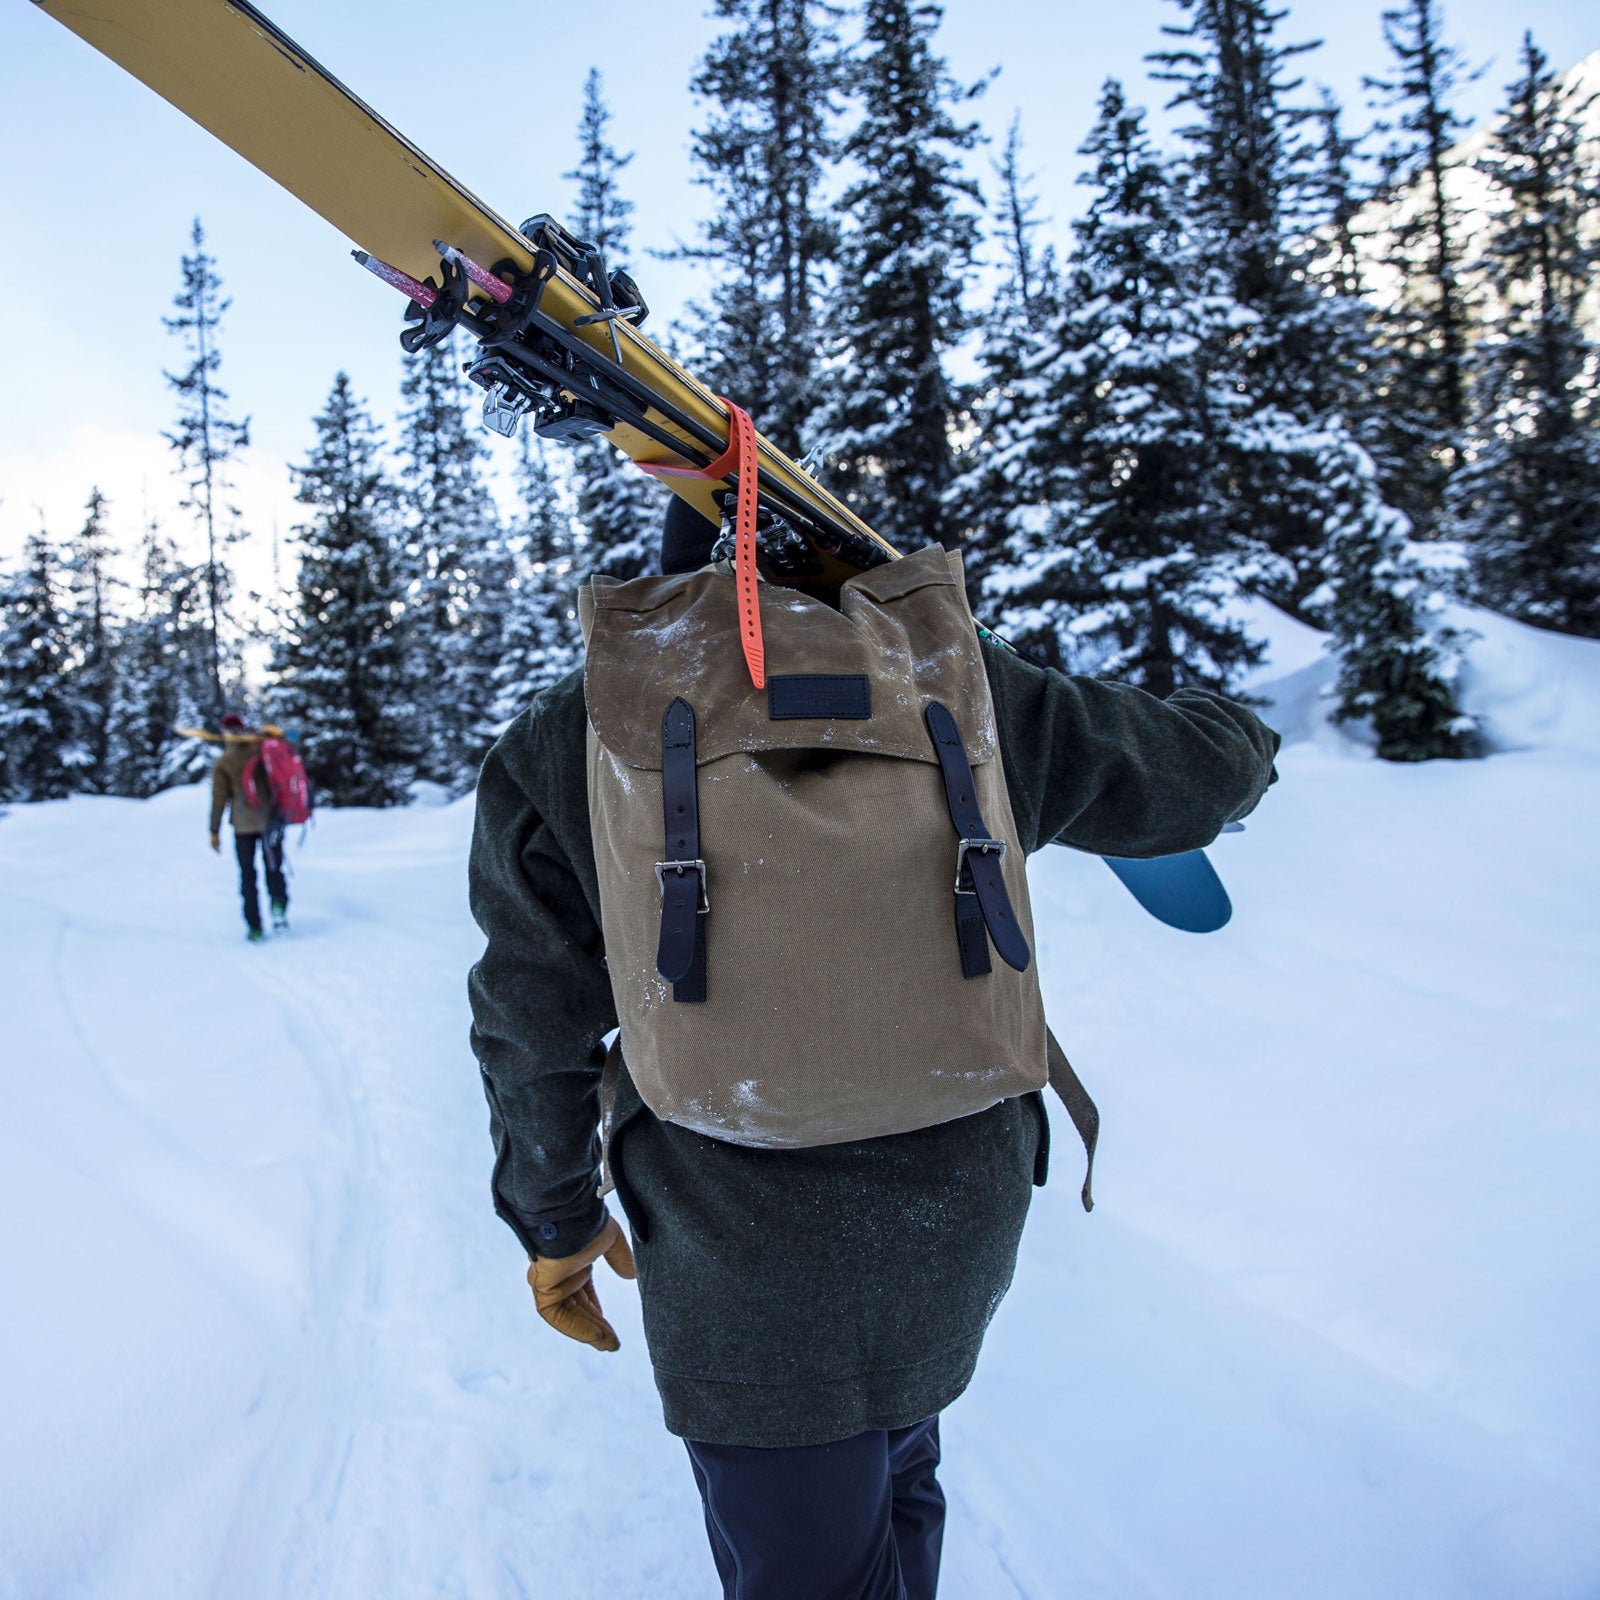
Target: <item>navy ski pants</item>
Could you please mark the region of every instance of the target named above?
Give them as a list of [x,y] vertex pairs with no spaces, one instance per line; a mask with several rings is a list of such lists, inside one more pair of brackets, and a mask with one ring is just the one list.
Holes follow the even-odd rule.
[[792,1448],[760,1448],[685,1441],[705,1508],[706,1525],[725,1600],[935,1600],[946,1502],[935,1477],[940,1458],[937,1416],[907,1429],[869,1431],[836,1443]]
[[282,868],[282,834],[269,831],[265,834],[235,833],[236,854],[239,863],[241,895],[245,919],[250,929],[259,931],[262,927],[255,863],[256,845],[260,843],[269,900],[272,904],[287,907],[288,891]]

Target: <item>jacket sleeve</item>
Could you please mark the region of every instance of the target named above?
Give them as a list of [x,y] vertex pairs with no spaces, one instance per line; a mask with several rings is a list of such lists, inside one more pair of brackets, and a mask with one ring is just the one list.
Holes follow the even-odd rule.
[[1209,845],[1228,823],[1248,815],[1276,776],[1272,761],[1281,740],[1251,710],[1216,694],[1184,689],[1163,700],[1130,686],[1067,675],[1032,664],[1013,652],[986,641],[984,645],[1014,815],[1026,851],[1054,842],[1102,855],[1151,859]]
[[[607,1215],[600,1199],[599,1086],[602,1038],[616,1023],[599,928],[570,860],[522,778],[537,766],[500,743],[491,752],[480,774],[469,873],[470,908],[488,943],[468,980],[473,1019],[471,1038],[488,1102],[495,1155],[492,1186],[495,1209],[530,1253],[557,1258],[579,1250],[599,1233]],[[583,769],[563,776],[582,785]]]
[[220,760],[213,765],[211,776],[211,787],[212,793],[209,832],[214,835],[219,833],[224,811],[231,797],[231,788],[227,774]]

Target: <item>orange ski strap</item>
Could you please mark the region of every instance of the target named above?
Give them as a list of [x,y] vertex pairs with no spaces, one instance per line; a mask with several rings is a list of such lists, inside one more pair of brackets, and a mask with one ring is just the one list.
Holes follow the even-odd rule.
[[717,460],[703,468],[637,462],[641,469],[659,478],[687,478],[716,481],[737,472],[735,568],[741,643],[754,688],[765,688],[764,645],[760,619],[756,569],[756,530],[758,467],[756,432],[750,414],[724,397],[719,397],[730,417],[729,446]]

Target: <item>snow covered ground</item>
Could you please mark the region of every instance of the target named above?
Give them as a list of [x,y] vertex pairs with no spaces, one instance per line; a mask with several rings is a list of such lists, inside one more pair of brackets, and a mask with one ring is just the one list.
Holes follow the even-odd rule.
[[[1477,617],[1471,695],[1499,748],[1481,764],[1386,767],[1322,723],[1317,693],[1330,671],[1314,635],[1278,621],[1265,689],[1287,734],[1281,781],[1247,829],[1213,851],[1238,906],[1228,930],[1197,940],[1144,918],[1098,862],[1054,850],[1034,863],[1041,956],[1056,1025],[1103,1111],[1097,1212],[1082,1215],[1072,1127],[1058,1112],[1055,1181],[1036,1201],[1014,1290],[997,1317],[976,1384],[946,1419],[947,1595],[955,1600],[1571,1600],[1600,1594],[1600,846],[1600,648]],[[711,1595],[715,1588],[682,1449],[661,1430],[631,1286],[600,1283],[625,1350],[604,1358],[558,1339],[533,1317],[516,1243],[488,1209],[486,1113],[466,1041],[465,971],[480,945],[461,891],[471,803],[323,815],[298,853],[293,935],[256,950],[239,938],[230,862],[205,850],[203,797],[187,790],[146,803],[88,799],[11,810],[0,827],[0,1595],[24,1600],[409,1600]]]

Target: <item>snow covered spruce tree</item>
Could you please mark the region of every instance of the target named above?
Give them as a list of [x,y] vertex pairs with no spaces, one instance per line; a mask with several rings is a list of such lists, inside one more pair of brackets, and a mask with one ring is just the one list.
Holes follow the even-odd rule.
[[471,785],[481,753],[473,729],[492,700],[491,678],[500,652],[498,603],[482,601],[496,590],[498,515],[483,474],[484,448],[471,418],[453,336],[407,358],[401,393],[399,486],[407,556],[408,664],[412,675],[410,699],[417,709],[420,749],[419,776],[457,790]]
[[1356,178],[1356,163],[1361,159],[1361,138],[1348,136],[1343,130],[1343,109],[1325,86],[1320,89],[1320,100],[1311,117],[1318,132],[1313,152],[1309,187],[1325,249],[1319,259],[1314,259],[1316,281],[1325,291],[1341,297],[1365,324],[1367,309],[1364,299],[1366,288],[1359,218],[1370,197],[1366,187]]
[[63,639],[79,721],[77,741],[84,755],[79,786],[94,792],[116,792],[112,752],[118,665],[118,619],[115,608],[115,590],[120,586],[111,569],[114,549],[107,530],[107,500],[96,487],[89,496],[83,524],[68,542],[63,553]]
[[[601,571],[626,581],[653,569],[662,507],[661,493],[654,481],[627,461],[604,438],[578,444],[572,452],[572,475],[585,571]],[[586,82],[584,106],[579,125],[580,164],[566,176],[580,185],[574,223],[578,235],[599,248],[611,269],[627,268],[633,203],[623,196],[617,175],[633,160],[632,153],[618,154],[606,132],[612,116],[604,102],[599,72],[591,70]]]
[[[1363,405],[1364,314],[1317,265],[1327,253],[1328,165],[1304,136],[1309,113],[1290,103],[1289,62],[1305,48],[1280,44],[1273,35],[1284,14],[1261,0],[1177,0],[1190,18],[1171,32],[1181,44],[1156,56],[1160,77],[1178,85],[1173,104],[1190,108],[1195,118],[1186,128],[1190,225],[1198,248],[1221,269],[1232,303],[1217,361],[1233,392],[1236,415],[1217,441],[1224,493],[1216,503],[1238,550],[1264,545],[1247,582],[1291,611],[1329,622],[1340,650],[1360,652],[1361,673],[1340,680],[1352,697],[1339,703],[1343,716],[1377,715],[1352,686],[1387,684],[1413,701],[1421,694],[1439,714],[1412,720],[1457,726],[1447,669],[1418,684],[1449,652],[1421,564],[1407,563],[1404,575],[1385,585],[1382,605],[1337,604],[1324,614],[1318,603],[1377,581],[1369,557],[1405,535],[1373,487],[1355,416]],[[1400,742],[1380,739],[1380,750],[1398,758],[1460,752],[1445,748],[1402,749]]]
[[1365,80],[1395,118],[1379,127],[1392,136],[1382,158],[1384,175],[1379,190],[1384,224],[1375,241],[1382,296],[1377,357],[1373,367],[1377,462],[1386,499],[1406,513],[1419,533],[1431,537],[1436,531],[1446,485],[1459,460],[1468,411],[1466,362],[1471,314],[1461,273],[1465,228],[1450,153],[1470,124],[1451,104],[1460,86],[1471,78],[1460,52],[1444,42],[1442,9],[1436,0],[1408,0],[1383,14],[1383,35],[1395,61],[1391,76]]
[[80,773],[88,758],[79,738],[81,715],[71,681],[60,603],[60,574],[57,556],[42,530],[26,540],[19,568],[0,584],[0,800],[37,801],[63,798],[81,787]]
[[1458,635],[1440,618],[1445,603],[1427,557],[1431,547],[1414,544],[1408,519],[1382,499],[1372,458],[1342,430],[1327,439],[1323,460],[1332,505],[1323,564],[1327,582],[1315,598],[1315,611],[1326,620],[1340,648],[1334,721],[1369,720],[1378,757],[1398,762],[1468,757],[1482,753],[1477,722],[1458,708],[1456,686],[1461,660]]
[[978,142],[976,126],[959,118],[956,108],[978,91],[956,84],[932,46],[943,8],[916,0],[864,0],[861,45],[849,81],[861,111],[843,148],[860,175],[839,202],[846,221],[837,280],[826,313],[828,367],[811,438],[830,486],[887,539],[907,550],[932,542],[958,544],[958,524],[944,498],[955,474],[952,435],[961,406],[945,362],[973,325],[963,297],[979,240],[979,188],[963,169],[961,157]]
[[1377,398],[1362,387],[1382,363],[1374,348],[1374,316],[1363,294],[1364,268],[1354,222],[1359,199],[1346,164],[1355,149],[1339,130],[1337,113],[1325,93],[1319,183],[1323,222],[1318,236],[1330,247],[1310,261],[1310,280],[1324,290],[1330,366],[1338,375],[1338,405],[1323,433],[1317,455],[1326,505],[1321,566],[1326,582],[1306,600],[1306,613],[1329,628],[1339,651],[1335,721],[1369,720],[1378,757],[1399,762],[1480,755],[1484,747],[1476,722],[1457,705],[1462,640],[1444,620],[1445,592],[1457,586],[1459,563],[1438,546],[1416,542],[1411,518],[1388,502],[1373,452],[1395,438]]
[[1487,604],[1530,623],[1600,638],[1600,349],[1585,327],[1582,303],[1600,275],[1600,156],[1582,123],[1589,102],[1559,80],[1530,36],[1524,39],[1522,69],[1478,168],[1492,183],[1494,213],[1480,271],[1492,295],[1493,313],[1469,360],[1475,405],[1463,465],[1450,484],[1448,528],[1469,544],[1476,591]]
[[563,176],[579,185],[574,221],[579,236],[599,249],[613,268],[626,265],[625,256],[634,204],[621,193],[616,176],[633,161],[633,153],[620,154],[611,142],[607,129],[613,117],[604,99],[602,74],[592,67],[586,78],[578,134],[580,153],[578,165]]
[[539,691],[568,673],[581,656],[581,640],[576,610],[577,542],[572,512],[564,488],[550,464],[545,443],[525,428],[521,433],[517,475],[519,513],[512,545],[516,558],[500,662],[495,672],[488,727],[496,733],[529,704]]
[[1171,106],[1187,109],[1192,119],[1180,129],[1189,224],[1197,250],[1217,267],[1235,306],[1221,324],[1224,340],[1214,359],[1230,367],[1240,403],[1239,419],[1219,443],[1228,495],[1216,506],[1241,549],[1254,541],[1277,565],[1260,564],[1265,593],[1294,610],[1318,581],[1324,507],[1316,447],[1327,413],[1338,404],[1335,330],[1328,299],[1310,281],[1302,236],[1310,171],[1305,111],[1289,103],[1299,81],[1289,76],[1289,63],[1307,47],[1282,44],[1274,35],[1282,14],[1263,0],[1177,0],[1188,21],[1165,29],[1178,43],[1153,55],[1157,79],[1176,85]]
[[296,602],[273,660],[273,715],[301,732],[305,763],[319,794],[333,803],[385,806],[406,801],[414,777],[423,730],[409,697],[413,680],[407,670],[404,627],[405,559],[394,528],[397,494],[382,469],[378,431],[341,371],[315,424],[317,437],[304,465],[295,469],[298,500],[310,510],[309,520],[296,528],[299,553]]
[[709,386],[749,409],[763,432],[789,454],[799,454],[816,401],[821,278],[837,247],[837,227],[820,193],[837,151],[833,130],[842,71],[835,7],[815,0],[716,0],[713,15],[730,26],[710,46],[692,86],[709,110],[693,146],[698,181],[710,190],[715,206],[688,258],[707,261],[716,277],[707,302],[696,309],[695,329]]
[[111,728],[113,792],[143,798],[175,784],[197,780],[209,770],[215,752],[200,741],[177,735],[176,728],[201,726],[209,711],[212,686],[209,672],[207,567],[186,563],[153,519],[140,545],[137,608],[119,628]]
[[1020,382],[1015,420],[1000,424],[999,459],[1029,499],[1006,516],[1006,541],[986,583],[986,598],[1001,605],[1001,629],[1052,663],[1120,678],[1163,696],[1184,685],[1223,689],[1261,653],[1236,620],[1242,553],[1215,512],[1220,491],[1215,439],[1226,430],[1231,393],[1209,364],[1231,302],[1191,247],[1170,176],[1147,135],[1142,110],[1129,106],[1118,81],[1103,88],[1098,119],[1080,152],[1093,163],[1083,180],[1094,192],[1065,269],[1061,310]]
[[165,436],[178,457],[185,484],[184,507],[195,515],[205,540],[206,643],[211,691],[203,710],[214,724],[224,709],[230,679],[237,679],[237,664],[229,658],[222,636],[223,613],[230,595],[231,577],[221,546],[238,537],[239,510],[229,504],[227,467],[249,443],[248,419],[236,421],[228,413],[228,395],[216,381],[221,362],[219,335],[221,319],[231,302],[224,298],[214,258],[206,252],[203,227],[197,217],[192,224],[191,252],[181,258],[182,287],[173,302],[178,315],[164,320],[169,331],[180,336],[191,359],[182,372],[164,374],[179,400],[175,428]]
[[575,515],[581,535],[581,562],[584,574],[601,571],[623,581],[656,570],[666,491],[602,439],[579,447],[574,460]]
[[1035,386],[1029,380],[1030,366],[1044,359],[1041,340],[1062,312],[1060,276],[1053,248],[1036,246],[1035,237],[1041,224],[1030,178],[1022,169],[1020,120],[1013,118],[1001,160],[993,165],[998,184],[992,211],[992,236],[1002,248],[1001,274],[992,299],[980,316],[978,359],[981,375],[968,402],[967,425],[958,437],[954,478],[944,498],[962,554],[969,593],[976,608],[980,603],[984,576],[998,557],[1014,512],[1037,497],[1017,456],[1018,439],[1033,432]]

